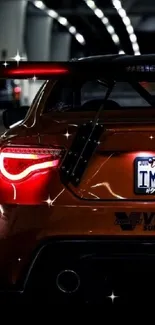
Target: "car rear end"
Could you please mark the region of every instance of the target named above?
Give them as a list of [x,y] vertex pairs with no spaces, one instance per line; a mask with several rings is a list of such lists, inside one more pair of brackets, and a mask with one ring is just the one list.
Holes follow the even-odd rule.
[[[118,297],[119,303],[131,301],[135,301],[136,295],[141,294],[142,301],[149,294],[150,288],[154,289],[154,232],[155,228],[154,195],[137,193],[142,187],[143,179],[140,172],[145,170],[137,170],[137,159],[154,156],[154,145],[152,141],[154,137],[153,112],[148,110],[140,119],[137,111],[137,118],[141,123],[141,127],[128,122],[128,118],[132,115],[132,111],[121,112],[122,116],[116,119],[117,112],[112,111],[104,113],[100,120],[99,126],[104,125],[105,130],[100,137],[100,142],[91,158],[86,162],[87,158],[84,153],[83,160],[80,164],[80,169],[75,169],[75,177],[68,179],[68,173],[69,167],[73,168],[75,163],[73,156],[78,161],[78,150],[82,148],[83,132],[77,130],[76,126],[67,129],[71,137],[65,138],[66,128],[64,121],[59,128],[52,122],[51,134],[46,137],[45,133],[40,140],[46,143],[54,141],[57,129],[57,143],[61,143],[66,150],[60,169],[55,168],[51,170],[52,177],[48,188],[49,192],[42,198],[47,206],[39,210],[34,206],[33,214],[37,216],[37,221],[32,215],[28,216],[29,206],[23,215],[23,207],[19,207],[19,215],[16,227],[20,228],[25,220],[26,227],[30,229],[37,223],[37,234],[39,249],[35,262],[26,285],[27,290],[33,288],[39,299],[39,291],[43,298],[48,291],[48,299],[57,302],[69,303],[78,302],[101,303],[105,302],[112,303],[109,297],[113,292]],[[80,123],[77,115],[75,120],[70,112],[70,124]],[[153,182],[152,175],[149,179],[145,178],[145,183]],[[29,192],[24,199],[28,199],[32,194],[29,186]],[[89,118],[85,112],[85,124],[89,123]],[[63,119],[68,120],[64,112]],[[77,138],[81,146],[77,146]],[[81,178],[80,172],[84,171]],[[34,239],[34,232],[31,238]],[[147,119],[151,121],[146,123]]]
[[[113,94],[111,102],[108,102],[109,86],[104,90],[105,82],[96,78],[93,90],[85,85],[86,80],[80,84],[80,89],[75,87],[73,80],[64,79],[59,82],[55,76],[54,81],[45,83],[34,101],[26,119],[19,125],[11,129],[1,139],[0,176],[1,228],[0,260],[1,268],[1,292],[18,292],[28,302],[41,302],[70,304],[79,303],[104,303],[111,304],[115,295],[117,304],[135,302],[138,294],[142,303],[148,294],[151,299],[154,291],[154,279],[155,263],[154,259],[155,245],[154,236],[155,232],[154,187],[154,162],[155,116],[154,105],[150,103],[150,97],[136,95],[147,105],[136,107],[122,107],[117,97],[119,92]],[[135,102],[129,96],[129,102]],[[152,287],[152,295],[149,294]]]

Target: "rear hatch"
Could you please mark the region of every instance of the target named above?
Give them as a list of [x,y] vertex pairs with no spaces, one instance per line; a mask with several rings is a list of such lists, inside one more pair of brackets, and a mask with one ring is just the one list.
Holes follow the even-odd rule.
[[[111,201],[116,200],[155,200],[155,111],[152,109],[132,109],[117,111],[104,111],[100,117],[99,125],[103,127],[100,137],[97,138],[97,144],[87,162],[83,154],[80,158],[82,162],[74,171],[74,177],[67,177],[66,186],[77,196],[82,199]],[[74,156],[78,157],[78,147],[83,145],[83,134],[79,127],[79,131],[76,134],[71,147],[62,165],[63,171],[63,175],[62,179],[65,183],[65,174],[70,173],[70,169],[73,171],[75,163]],[[85,125],[90,122],[85,120]],[[77,178],[80,173],[80,179]],[[78,169],[81,170],[79,174]],[[90,140],[95,140],[95,138]]]

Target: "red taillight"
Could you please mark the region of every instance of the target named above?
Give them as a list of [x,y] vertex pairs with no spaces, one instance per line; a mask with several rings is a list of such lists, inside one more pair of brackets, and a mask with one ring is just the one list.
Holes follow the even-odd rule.
[[13,90],[14,94],[18,94],[21,93],[21,87],[17,86],[16,87],[15,86]]
[[17,86],[15,88],[14,86],[13,92],[13,96],[15,100],[20,100],[21,92],[21,87]]
[[33,75],[37,76],[38,74],[41,75],[49,75],[47,74],[51,75],[64,74],[68,73],[68,69],[56,67],[50,68],[43,67],[43,68],[41,67],[38,69],[34,67],[35,68],[25,68],[21,69],[19,68],[13,69],[11,70],[10,68],[10,74],[19,76],[24,74],[29,75]]
[[13,181],[17,181],[21,180],[25,178],[32,173],[38,171],[50,169],[54,167],[58,167],[64,152],[64,149],[33,148],[21,147],[23,148],[13,147],[6,147],[1,151],[0,156],[0,170],[3,176],[9,180]]

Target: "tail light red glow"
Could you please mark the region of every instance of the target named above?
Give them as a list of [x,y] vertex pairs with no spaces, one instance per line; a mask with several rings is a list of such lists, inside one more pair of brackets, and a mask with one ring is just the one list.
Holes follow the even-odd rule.
[[17,86],[17,88],[16,86],[13,90],[13,96],[15,100],[20,100],[21,94],[21,88]]
[[64,74],[68,72],[68,70],[64,68],[54,67],[56,68],[46,68],[46,67],[44,68],[40,67],[39,69],[35,68],[18,69],[18,68],[10,70],[10,75],[13,74],[11,75],[19,76],[24,74],[29,75],[33,75],[37,76],[38,74],[41,75],[52,74],[52,75],[59,74]]
[[20,148],[16,147],[7,147],[2,150],[0,154],[0,170],[2,175],[7,179],[13,181],[17,181],[22,180],[29,176],[29,175],[38,171],[50,169],[56,167],[58,167],[64,152],[64,149],[60,149],[36,148],[30,148],[24,147]]
[[14,94],[18,94],[21,93],[21,87],[17,86],[16,86],[13,91],[14,91]]

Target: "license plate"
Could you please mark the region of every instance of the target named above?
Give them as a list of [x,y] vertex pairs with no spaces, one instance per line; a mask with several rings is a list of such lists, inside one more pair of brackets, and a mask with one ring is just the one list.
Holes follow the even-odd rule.
[[155,156],[153,157],[137,157],[135,160],[135,173],[134,177],[135,181],[135,193],[138,194],[154,194],[155,196]]

